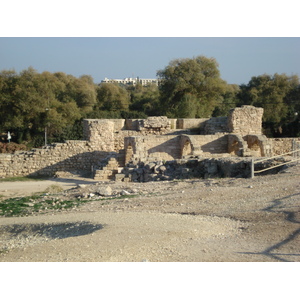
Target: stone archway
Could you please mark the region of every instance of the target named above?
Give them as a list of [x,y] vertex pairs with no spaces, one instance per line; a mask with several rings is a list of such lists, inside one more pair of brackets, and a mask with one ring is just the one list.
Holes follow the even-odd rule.
[[248,148],[247,142],[243,140],[242,136],[233,134],[229,134],[228,137],[228,153],[232,155],[241,156],[245,156],[243,155],[247,152]]
[[272,155],[272,147],[271,143],[266,136],[262,135],[249,135],[245,137],[245,138],[247,142],[249,151],[250,151],[252,156],[256,156],[261,157],[267,156],[267,157]]
[[188,155],[192,155],[193,153],[191,144],[189,140],[186,140],[184,144],[182,149],[182,153],[181,156],[183,157]]
[[261,143],[257,140],[255,140],[248,143],[248,150],[250,151],[252,156],[254,156],[261,157],[262,155]]
[[189,156],[194,154],[194,147],[189,137],[187,136],[181,136],[181,158],[186,157],[184,156]]

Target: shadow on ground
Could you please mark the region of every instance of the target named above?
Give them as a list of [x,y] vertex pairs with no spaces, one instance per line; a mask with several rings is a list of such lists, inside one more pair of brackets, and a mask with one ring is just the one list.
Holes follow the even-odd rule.
[[63,178],[50,178],[47,180],[52,181],[58,183],[66,183],[71,185],[84,184],[88,185],[89,184],[96,184],[97,182],[97,181],[87,177],[77,178],[65,178],[61,177]]
[[103,228],[103,225],[99,224],[95,224],[88,222],[71,222],[69,223],[64,223],[42,224],[19,224],[0,226],[0,235],[5,232],[5,233],[10,235],[10,238],[24,237],[37,236],[41,236],[46,237],[52,239],[62,239],[90,234],[94,232]]
[[[293,257],[300,256],[300,253],[292,253],[286,254],[288,253],[272,252],[277,251],[283,246],[294,241],[300,234],[300,227],[289,234],[286,238],[271,246],[261,252],[256,253],[250,252],[245,252],[242,254],[255,254],[264,255],[272,258],[275,260],[283,262],[294,262]],[[294,211],[282,210],[285,206],[284,200],[290,200],[291,198],[300,197],[300,193],[296,193],[282,198],[274,199],[272,205],[271,205],[261,210],[263,211],[272,212],[283,212],[285,216],[285,221],[293,223],[300,224],[300,221],[296,219],[296,215]]]

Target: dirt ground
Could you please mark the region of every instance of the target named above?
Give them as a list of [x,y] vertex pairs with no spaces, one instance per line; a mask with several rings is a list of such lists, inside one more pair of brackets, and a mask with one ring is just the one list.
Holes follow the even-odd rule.
[[98,188],[108,188],[115,192],[122,192],[126,198],[101,201],[96,199],[73,209],[62,211],[53,211],[22,217],[0,217],[0,261],[5,262],[140,262],[294,262],[300,262],[300,164],[290,167],[275,175],[258,176],[253,179],[231,178],[180,180],[142,183],[106,182],[97,182],[91,179],[79,178],[59,178],[43,181],[17,182],[0,182],[0,194],[3,198],[25,195],[43,191],[54,183],[60,185],[65,191],[61,193],[61,197],[72,197],[80,195],[91,198]]

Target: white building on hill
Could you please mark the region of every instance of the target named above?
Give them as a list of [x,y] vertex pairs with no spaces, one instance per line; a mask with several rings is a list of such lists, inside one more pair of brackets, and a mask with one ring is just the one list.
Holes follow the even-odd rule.
[[137,78],[133,78],[115,79],[110,79],[106,78],[100,82],[103,83],[117,83],[127,85],[135,85],[138,83],[142,84],[144,86],[151,84],[153,84],[153,83],[157,85],[159,84],[159,80],[157,79],[142,79],[138,77]]

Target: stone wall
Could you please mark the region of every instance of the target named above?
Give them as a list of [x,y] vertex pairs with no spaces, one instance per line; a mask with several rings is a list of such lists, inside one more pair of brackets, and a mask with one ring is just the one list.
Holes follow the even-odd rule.
[[58,171],[90,171],[93,165],[97,164],[98,161],[105,158],[110,153],[99,149],[96,149],[93,144],[86,141],[68,141],[64,143],[55,144],[42,149],[32,149],[31,151],[19,152],[12,154],[0,154],[0,176],[4,177],[25,176],[29,175],[36,176],[53,176]]
[[[244,156],[261,157],[270,157],[273,155],[272,146],[272,141],[265,136],[263,135],[248,135],[243,139],[248,142],[247,143],[247,148],[244,152]],[[245,152],[248,152],[246,156]]]
[[263,108],[259,108],[252,106],[241,106],[243,107],[238,107],[230,111],[228,117],[228,130],[230,133],[234,133],[238,134],[242,136],[251,135],[262,135],[262,124]]
[[83,138],[91,143],[93,147],[99,149],[99,148],[103,151],[114,151],[114,122],[110,121],[111,120],[86,119],[84,120],[83,121]]
[[149,162],[142,162],[135,165],[131,165],[123,169],[121,174],[117,174],[116,180],[121,181],[134,181],[138,182],[157,181],[180,179],[225,177],[250,177],[251,171],[251,159],[244,159],[235,157],[233,158],[208,158],[186,159],[177,159],[164,162],[163,161]]
[[125,163],[128,163],[130,161],[137,162],[151,160],[155,161],[158,160],[171,160],[175,159],[180,158],[181,154],[180,143],[180,136],[146,136],[148,137],[140,136],[134,137],[128,137],[124,139],[125,155]]
[[142,122],[141,121],[139,130],[143,131],[167,131],[171,129],[171,124],[169,120],[166,116],[161,116],[159,117],[149,117]]
[[126,155],[125,164],[130,161],[137,162],[143,161],[170,160],[182,158],[183,156],[200,155],[204,157],[216,154],[223,154],[227,153],[228,147],[228,138],[226,134],[219,133],[214,135],[182,135],[176,136],[172,135],[158,136],[134,136],[125,138],[124,146]]
[[293,147],[293,141],[297,141],[300,142],[300,138],[270,138],[272,139],[268,139],[272,142],[272,151],[274,156],[276,155],[280,155],[286,153],[291,152]]
[[[207,156],[215,154],[227,153],[228,147],[228,138],[226,134],[219,133],[214,135],[183,135],[181,138],[181,152],[182,156],[195,155]],[[187,149],[191,149],[190,151]]]
[[[115,157],[114,167],[121,166],[130,161],[167,161],[192,156],[208,157],[221,156],[271,156],[291,151],[293,139],[269,139],[262,135],[262,117],[263,109],[250,106],[233,109],[227,117],[204,119],[168,119],[164,117],[150,117],[145,120],[138,119],[134,120],[114,119],[103,120],[93,119],[87,119],[83,121],[84,141],[66,141],[66,143],[59,143],[39,149],[11,154],[0,154],[0,176],[53,175],[58,171],[89,171],[102,165],[105,158]],[[196,135],[187,129],[198,125],[204,134]]]
[[224,133],[229,131],[228,126],[228,118],[226,117],[214,117],[205,122],[203,129],[203,134],[208,135],[214,134],[217,133]]
[[177,127],[173,129],[184,129],[199,128],[200,130],[204,128],[205,122],[206,122],[210,119],[208,118],[197,118],[185,119],[179,118],[181,119],[177,119],[176,126]]
[[232,155],[241,156],[245,156],[245,152],[248,147],[247,143],[242,137],[242,136],[235,134],[228,134],[228,153]]
[[114,151],[114,123],[107,120],[83,120],[83,129],[85,140],[81,141],[67,141],[64,143],[58,143],[39,149],[33,149],[29,151],[20,151],[13,154],[0,154],[0,177],[27,176],[27,175],[40,176],[52,176],[58,171],[89,171],[102,160]]
[[142,119],[126,119],[125,122],[125,130],[132,130],[137,131],[139,127],[139,124]]
[[114,123],[114,131],[117,132],[122,130],[126,130],[126,126],[125,121],[127,120],[123,119],[106,119],[109,121]]

